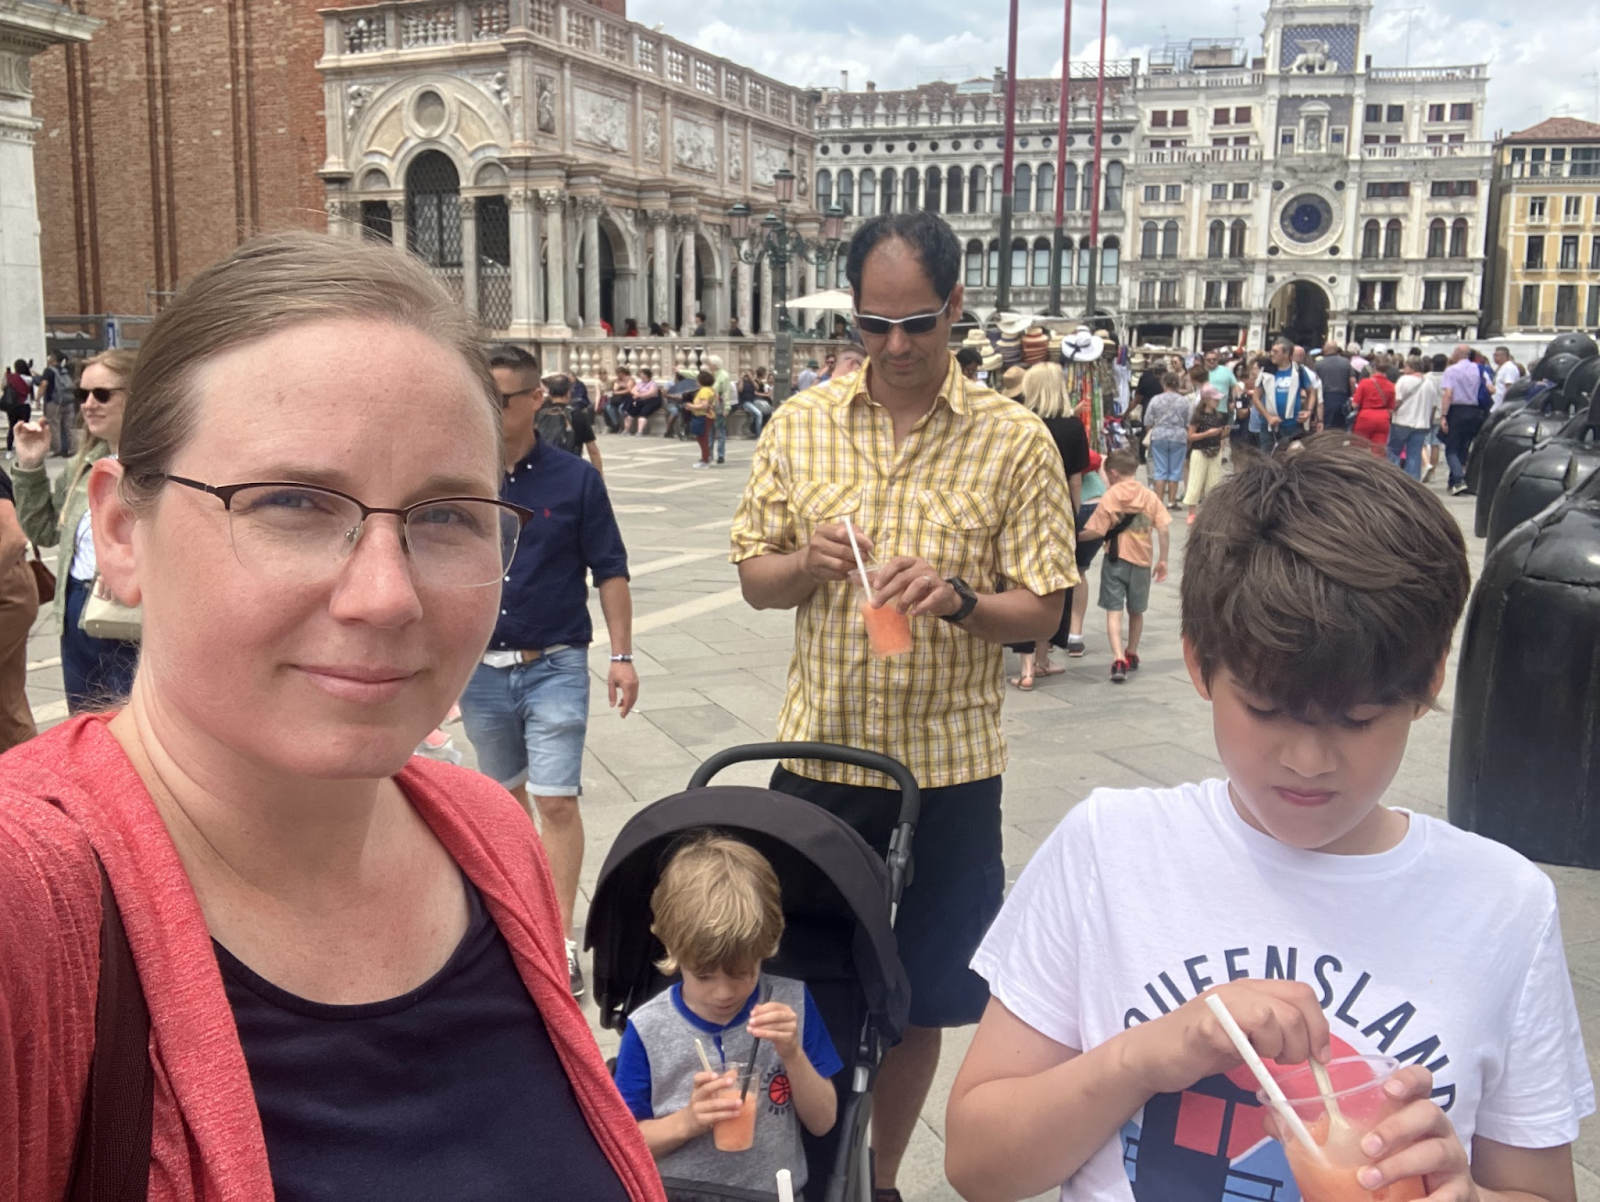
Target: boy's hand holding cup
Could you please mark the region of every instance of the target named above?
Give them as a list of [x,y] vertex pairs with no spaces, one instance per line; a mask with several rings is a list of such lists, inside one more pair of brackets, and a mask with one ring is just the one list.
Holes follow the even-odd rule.
[[755,1038],[769,1043],[780,1058],[786,1063],[801,1055],[798,1018],[793,1008],[781,1002],[768,1002],[754,1007],[747,1025],[748,1033]]
[[708,1133],[716,1124],[739,1116],[742,1108],[736,1071],[731,1068],[723,1073],[701,1072],[694,1075],[690,1103],[683,1113],[690,1116],[693,1137]]
[[1356,1173],[1359,1183],[1369,1191],[1417,1177],[1424,1178],[1429,1198],[1443,1202],[1479,1202],[1480,1194],[1472,1179],[1468,1155],[1448,1116],[1430,1097],[1434,1080],[1429,1069],[1415,1065],[1400,1068],[1384,1085],[1384,1093],[1403,1107],[1370,1130],[1362,1141],[1361,1150],[1375,1162]]

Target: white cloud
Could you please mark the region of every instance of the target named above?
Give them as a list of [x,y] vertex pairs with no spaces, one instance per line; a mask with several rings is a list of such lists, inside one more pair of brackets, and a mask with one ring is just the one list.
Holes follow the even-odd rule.
[[[668,33],[768,74],[799,85],[838,86],[840,70],[848,70],[853,89],[872,79],[885,88],[905,87],[930,80],[986,76],[1005,62],[1005,4],[972,5],[968,0],[896,0],[840,5],[774,5],[731,0],[632,0],[629,16],[648,24],[663,22]],[[1410,65],[1491,63],[1486,133],[1524,128],[1549,116],[1567,114],[1599,121],[1595,81],[1582,78],[1596,68],[1590,48],[1600,43],[1600,7],[1591,0],[1545,0],[1536,20],[1512,20],[1486,0],[1391,0],[1373,8],[1366,49],[1377,65],[1398,66],[1406,63],[1408,20]],[[1109,8],[1107,59],[1148,58],[1152,46],[1204,37],[1242,37],[1250,53],[1259,53],[1262,10],[1214,0],[1120,0]],[[1034,3],[1023,6],[1018,69],[1024,75],[1059,75],[1062,8]],[[1073,60],[1094,62],[1098,52],[1099,5],[1078,2],[1074,10]]]

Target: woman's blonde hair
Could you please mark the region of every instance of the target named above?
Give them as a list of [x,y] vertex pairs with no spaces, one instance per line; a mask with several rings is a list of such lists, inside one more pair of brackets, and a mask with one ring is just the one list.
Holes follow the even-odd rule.
[[1047,363],[1040,363],[1025,369],[1022,385],[1022,399],[1025,406],[1042,418],[1065,416],[1072,408],[1070,403],[1064,374],[1060,367]]
[[[497,441],[501,430],[499,397],[477,324],[417,259],[381,244],[301,231],[255,237],[197,275],[160,314],[142,342],[131,374],[119,449],[125,497],[134,504],[149,503],[160,486],[159,478],[194,432],[199,400],[193,389],[196,372],[217,355],[301,324],[330,319],[370,318],[412,328],[460,355],[486,406],[492,410]],[[304,374],[307,365],[285,364],[284,371]]]
[[734,838],[714,832],[701,833],[679,847],[673,854],[651,896],[652,930],[667,951],[656,966],[667,976],[683,970],[702,974],[720,970],[736,975],[747,975],[776,953],[784,928],[780,885],[770,864],[757,850]]
[[[135,349],[118,347],[103,351],[86,360],[82,365],[85,369],[91,366],[101,366],[121,381],[125,387],[133,374],[139,354]],[[81,381],[81,370],[78,377]]]

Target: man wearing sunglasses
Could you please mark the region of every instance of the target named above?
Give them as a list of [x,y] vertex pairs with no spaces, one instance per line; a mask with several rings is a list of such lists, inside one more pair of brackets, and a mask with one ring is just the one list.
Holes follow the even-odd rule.
[[[1049,637],[1058,628],[1067,591],[1077,582],[1070,501],[1061,459],[1042,421],[1025,408],[965,378],[950,350],[950,325],[962,314],[961,243],[937,214],[883,215],[864,224],[851,241],[846,266],[867,361],[861,371],[843,369],[777,409],[758,447],[731,537],[744,596],[756,608],[796,609],[795,650],[778,727],[779,739],[827,741],[880,752],[906,763],[923,789],[915,846],[916,873],[899,910],[896,939],[912,985],[910,1028],[886,1060],[874,1091],[873,1141],[878,1202],[897,1202],[896,1175],[938,1065],[942,1028],[975,1024],[988,1004],[988,987],[967,965],[1002,900],[1001,822],[1003,644]],[[791,760],[774,773],[773,788],[822,804],[856,828],[882,855],[900,799],[877,774],[842,765]],[[873,601],[909,614],[913,650],[888,659],[873,659],[850,580],[856,568],[851,532],[863,556],[877,560]]]

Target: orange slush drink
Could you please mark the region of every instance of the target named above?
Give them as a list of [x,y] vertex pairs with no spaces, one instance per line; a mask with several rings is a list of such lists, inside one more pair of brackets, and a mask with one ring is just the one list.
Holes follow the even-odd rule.
[[[757,1106],[756,1092],[753,1088],[744,1095],[742,1111],[736,1116],[717,1123],[713,1126],[714,1147],[720,1152],[740,1152],[749,1150],[753,1145],[754,1129]],[[736,1095],[742,1084],[742,1080],[737,1079],[729,1087]]]
[[880,659],[909,653],[912,649],[912,638],[908,614],[901,612],[892,601],[879,608],[873,608],[862,595],[860,607],[867,630],[871,655]]
[[1391,1058],[1377,1056],[1337,1058],[1327,1068],[1343,1124],[1336,1129],[1309,1066],[1278,1078],[1286,1097],[1319,1146],[1322,1156],[1314,1156],[1293,1134],[1286,1131],[1280,1134],[1291,1170],[1305,1202],[1417,1202],[1428,1195],[1421,1178],[1404,1179],[1370,1191],[1360,1184],[1355,1174],[1373,1161],[1360,1147],[1360,1142],[1373,1128],[1402,1108],[1402,1103],[1386,1095],[1382,1087],[1398,1066]]

